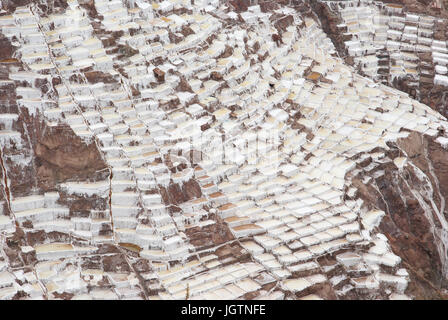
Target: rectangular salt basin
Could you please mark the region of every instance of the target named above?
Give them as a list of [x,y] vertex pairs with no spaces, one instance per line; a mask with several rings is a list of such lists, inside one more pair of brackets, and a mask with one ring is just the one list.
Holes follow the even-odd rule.
[[43,244],[34,246],[38,260],[44,260],[64,258],[72,256],[76,254],[76,252],[71,244],[63,243],[53,243],[49,244]]

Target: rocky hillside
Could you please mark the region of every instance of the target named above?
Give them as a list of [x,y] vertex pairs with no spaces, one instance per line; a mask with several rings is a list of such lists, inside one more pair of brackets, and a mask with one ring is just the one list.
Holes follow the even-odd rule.
[[74,0],[2,1],[0,15],[0,299],[448,299],[448,272],[448,127],[445,91],[448,85],[447,17],[443,1],[379,1],[129,0]]

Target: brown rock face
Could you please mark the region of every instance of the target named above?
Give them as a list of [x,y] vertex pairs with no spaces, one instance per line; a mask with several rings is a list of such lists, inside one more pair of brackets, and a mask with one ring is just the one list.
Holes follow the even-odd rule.
[[188,200],[201,197],[202,193],[199,185],[198,182],[192,179],[183,184],[182,189],[182,190]]
[[165,72],[158,68],[155,68],[153,71],[153,72],[155,76],[159,82],[164,82],[165,80]]
[[193,91],[187,80],[186,81],[185,77],[181,76],[180,79],[180,81],[177,87],[176,88],[177,91],[184,91],[193,93]]
[[187,36],[195,33],[191,28],[187,26],[183,26],[180,32],[184,37],[188,37]]
[[274,25],[276,29],[277,29],[279,33],[285,32],[287,27],[293,24],[294,23],[294,19],[292,15],[287,15],[274,13],[270,18],[270,21],[276,21]]
[[168,205],[172,204],[175,205],[197,198],[201,197],[202,193],[198,182],[193,179],[189,180],[182,185],[172,183],[166,188],[164,187],[160,187],[161,196],[165,204]]
[[37,119],[33,121],[35,125],[31,127],[29,131],[33,141],[33,146],[35,154],[36,172],[38,186],[46,191],[54,189],[56,184],[70,180],[91,180],[89,181],[104,180],[108,175],[107,166],[100,155],[96,145],[93,141],[88,144],[82,141],[67,125],[63,125],[55,127],[48,127],[43,123],[36,125]]
[[12,12],[18,7],[20,6],[24,6],[32,2],[31,0],[4,0],[6,1],[2,1],[2,8],[5,10]]
[[392,159],[400,154],[406,153],[409,163],[401,171],[391,163],[380,165],[375,169],[375,173],[385,172],[367,184],[362,183],[363,177],[354,177],[353,182],[354,186],[358,188],[359,194],[369,208],[379,208],[388,214],[382,219],[378,230],[388,238],[394,253],[401,257],[410,274],[411,280],[406,292],[417,299],[447,299],[448,296],[444,290],[448,287],[448,283],[445,277],[446,249],[443,239],[443,228],[435,210],[440,210],[446,219],[447,214],[444,204],[444,200],[448,195],[448,152],[435,142],[432,138],[413,132],[408,138],[399,140],[390,152],[385,153]]
[[[219,245],[229,241],[233,240],[234,238],[227,225],[218,217],[215,218],[216,223],[202,228],[196,227],[186,229],[185,233],[189,239],[190,243],[199,249],[207,248]],[[212,219],[214,217],[209,217]]]
[[14,51],[8,39],[2,34],[0,34],[0,61],[3,61],[7,59],[11,59]]
[[90,83],[97,83],[102,82],[106,84],[111,83],[116,83],[116,81],[111,74],[109,74],[99,71],[91,71],[85,73],[86,78],[89,82]]
[[[311,1],[310,3],[317,18],[320,20],[323,31],[325,32],[332,41],[336,49],[339,53],[341,57],[345,57],[345,48],[343,36],[342,32],[338,30],[337,26],[340,22],[340,18],[328,8],[328,6],[322,3],[315,1]],[[353,65],[353,61],[348,61],[346,56],[346,63]]]
[[236,12],[242,12],[247,11],[248,7],[249,5],[250,7],[250,0],[231,0],[229,2]]
[[219,73],[215,71],[213,71],[210,76],[211,79],[217,81],[222,81],[223,79],[223,78],[222,74]]
[[[102,159],[94,142],[88,144],[82,141],[72,130],[69,126],[63,125],[56,127],[49,127],[41,120],[39,115],[31,117],[22,114],[19,118],[20,125],[19,130],[22,134],[22,138],[26,143],[25,148],[19,152],[13,147],[3,149],[8,169],[8,180],[10,184],[11,193],[15,196],[28,196],[32,188],[37,188],[45,191],[56,190],[56,184],[75,179],[92,181],[103,180],[108,176],[107,166]],[[14,161],[21,153],[32,158],[31,162],[24,166]]]
[[9,197],[9,188],[6,183],[5,178],[5,174],[3,170],[3,164],[0,168],[0,177],[1,181],[0,186],[0,212],[3,212],[3,215],[9,215],[10,213],[9,207],[6,201],[4,200],[10,200]]
[[122,254],[115,254],[117,255],[106,256],[102,258],[102,262],[104,270],[104,271],[109,272],[128,272],[130,271],[130,267],[126,260],[124,255]]
[[47,170],[53,172],[53,182],[62,181],[68,178],[77,178],[81,180],[85,180],[90,178],[94,175],[96,171],[108,168],[102,160],[94,143],[87,144],[83,143],[79,137],[75,136],[73,132],[63,125],[62,127],[52,128],[43,134],[39,140],[35,148],[37,159],[41,164],[38,168],[38,176],[44,177]]

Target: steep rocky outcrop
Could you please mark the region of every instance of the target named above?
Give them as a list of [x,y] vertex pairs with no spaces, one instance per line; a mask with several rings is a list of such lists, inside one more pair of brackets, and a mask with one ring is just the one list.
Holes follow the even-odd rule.
[[410,273],[412,280],[406,292],[418,299],[448,299],[446,288],[448,284],[446,277],[447,267],[447,237],[446,220],[448,216],[444,201],[448,196],[448,186],[446,177],[448,173],[448,151],[444,149],[430,137],[413,132],[406,138],[398,140],[386,154],[390,159],[398,159],[404,155],[408,162],[401,170],[391,163],[378,165],[374,170],[369,172],[369,177],[376,177],[365,183],[366,174],[358,174],[352,181],[365,205],[370,208],[378,208],[388,213],[382,220],[378,230],[386,235],[394,252],[402,258]]
[[40,185],[44,190],[54,189],[57,184],[62,183],[69,180],[82,181],[88,180],[92,181],[105,180],[109,174],[107,167],[100,155],[97,147],[94,142],[86,143],[76,136],[68,126],[55,127],[37,131],[37,143],[35,148],[37,167],[37,174]]
[[336,26],[341,23],[341,19],[333,12],[332,12],[328,6],[323,3],[319,1],[310,1],[310,6],[311,6],[316,17],[320,22],[323,29],[331,40],[337,51],[341,57],[345,58],[346,63],[353,65],[353,61],[345,53],[344,37],[340,30]]

